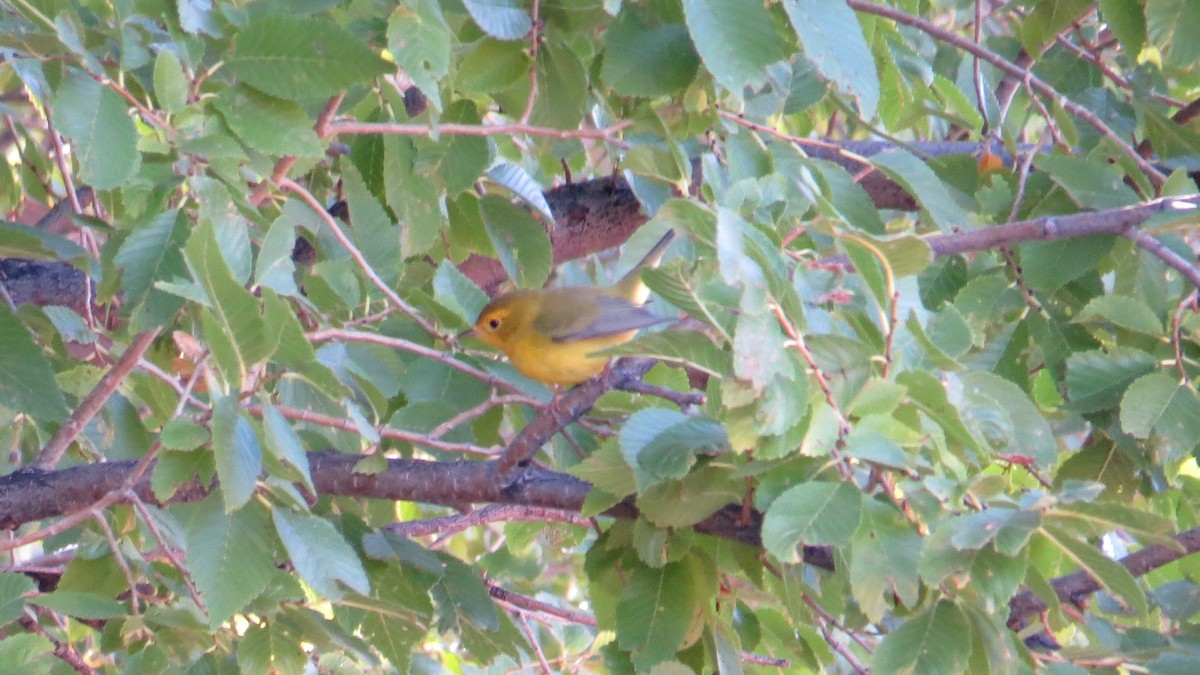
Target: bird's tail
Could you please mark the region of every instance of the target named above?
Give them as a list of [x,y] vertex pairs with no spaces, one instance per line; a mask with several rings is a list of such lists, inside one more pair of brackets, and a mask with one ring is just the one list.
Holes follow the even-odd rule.
[[639,306],[645,303],[649,295],[649,290],[641,280],[640,271],[645,268],[653,268],[657,267],[667,249],[675,237],[675,232],[671,228],[662,237],[648,252],[641,261],[614,285],[619,295],[629,300],[634,304]]

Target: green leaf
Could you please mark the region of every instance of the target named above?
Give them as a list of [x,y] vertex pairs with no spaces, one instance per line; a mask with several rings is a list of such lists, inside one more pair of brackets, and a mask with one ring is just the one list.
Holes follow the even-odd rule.
[[874,654],[871,664],[873,672],[886,673],[946,673],[963,672],[971,649],[971,626],[961,609],[952,601],[940,600],[933,606],[910,618],[897,628],[886,635]]
[[1164,329],[1160,320],[1145,302],[1131,297],[1115,295],[1102,295],[1092,299],[1076,317],[1075,322],[1086,322],[1090,319],[1101,319],[1126,329],[1157,337],[1162,335]]
[[950,531],[950,544],[957,550],[980,550],[993,541],[997,550],[1007,555],[1015,555],[1023,549],[1040,523],[1040,514],[1036,512],[997,507],[963,514],[942,522],[942,526]]
[[610,438],[605,441],[585,459],[569,468],[568,473],[592,484],[593,492],[600,490],[618,497],[633,493],[636,489],[636,482],[634,473],[622,456],[617,442]]
[[91,593],[76,591],[56,591],[51,593],[35,596],[29,599],[30,603],[43,607],[53,612],[83,620],[91,620],[110,619],[125,616],[128,612],[124,606],[111,598]]
[[693,465],[696,455],[728,449],[728,438],[724,429],[720,424],[708,418],[688,416],[680,412],[659,408],[646,408],[632,415],[622,428],[619,435],[621,453],[635,473],[640,491],[667,479],[683,477]]
[[723,0],[682,0],[686,24],[701,60],[717,82],[726,89],[739,95],[745,87],[758,88],[766,81],[766,67],[787,57],[784,44],[769,13],[763,5],[756,3],[730,3]]
[[342,168],[342,176],[352,224],[351,232],[355,245],[362,253],[371,269],[387,284],[394,284],[403,268],[399,230],[382,206],[372,194],[356,169],[351,164]]
[[390,72],[393,68],[364,45],[364,41],[332,22],[279,15],[257,16],[235,36],[231,54],[225,60],[226,68],[246,83],[270,95],[289,100],[304,101],[331,96],[354,85],[368,82],[375,77]]
[[292,256],[296,241],[295,228],[290,218],[282,214],[271,225],[261,244],[255,268],[255,283],[273,290],[280,295],[297,298],[301,293],[295,282],[295,265]]
[[36,588],[33,580],[22,574],[6,572],[0,572],[0,627],[20,618],[23,614],[24,596],[34,592]]
[[661,528],[685,528],[701,521],[727,505],[738,502],[743,496],[745,487],[742,481],[734,477],[728,469],[706,466],[695,470],[680,480],[665,480],[647,488],[638,495],[637,506],[646,520]]
[[1074,21],[1078,21],[1091,4],[1090,0],[1051,0],[1053,1],[1036,3],[1022,24],[1021,38],[1026,48],[1032,53],[1041,53],[1043,47],[1050,42]]
[[1095,268],[1100,259],[1109,254],[1115,242],[1113,237],[1078,237],[1053,241],[1036,241],[1018,246],[1021,252],[1021,268],[1025,274],[1025,281],[1034,291],[1053,292]]
[[981,450],[978,440],[963,421],[958,408],[949,401],[945,385],[931,373],[924,371],[908,371],[897,376],[897,383],[906,387],[910,399],[939,425],[947,436],[974,450]]
[[1052,467],[1057,460],[1058,450],[1055,437],[1048,423],[1027,394],[1013,383],[989,372],[975,371],[963,376],[964,392],[970,407],[963,410],[977,423],[986,424],[987,409],[997,403],[1013,426],[1001,436],[993,437],[995,449],[999,452],[1030,456],[1042,467]]
[[1041,154],[1035,158],[1034,165],[1062,187],[1079,206],[1092,209],[1106,209],[1117,208],[1138,202],[1138,197],[1124,181],[1124,171],[1117,165],[1086,157]]
[[502,40],[519,40],[526,36],[532,28],[532,20],[526,11],[514,0],[462,0],[464,5],[479,28],[492,37]]
[[776,498],[765,514],[762,530],[763,546],[780,561],[792,563],[801,561],[796,548],[800,544],[811,546],[825,545],[838,546],[846,544],[859,524],[862,505],[862,492],[851,482],[836,483],[813,481],[791,487]]
[[844,455],[877,465],[899,469],[927,468],[929,464],[920,455],[907,453],[898,443],[879,432],[868,429],[854,429],[845,439]]
[[110,190],[121,186],[131,179],[139,166],[140,158],[137,148],[137,132],[128,112],[128,104],[119,94],[75,68],[69,68],[66,78],[56,92],[52,107],[54,122],[58,130],[72,140],[72,153],[80,167],[79,181],[99,190]]
[[65,260],[80,259],[87,255],[83,248],[66,238],[38,228],[32,228],[22,224],[0,221],[0,257],[26,258],[40,260]]
[[1167,372],[1153,372],[1139,378],[1128,387],[1121,402],[1120,417],[1122,430],[1136,438],[1147,439],[1153,434],[1161,436],[1172,442],[1180,452],[1190,451],[1200,439],[1200,402],[1194,390]]
[[482,631],[496,631],[501,628],[502,622],[496,606],[481,578],[471,567],[454,558],[442,558],[445,565],[444,574],[432,588],[433,595],[438,605],[439,620],[438,625],[441,630],[448,630],[456,628],[461,631],[470,626]]
[[240,407],[235,396],[223,396],[214,401],[211,425],[213,454],[227,512],[233,512],[245,505],[254,492],[262,466],[261,448],[253,428],[240,412]]
[[1045,525],[1038,531],[1043,538],[1058,549],[1075,566],[1083,570],[1098,582],[1129,610],[1138,616],[1144,615],[1148,609],[1145,597],[1133,576],[1121,564],[1106,557],[1098,549],[1087,543],[1079,540],[1057,527]]
[[[917,565],[922,545],[922,538],[900,512],[889,505],[873,500],[864,500],[862,520],[851,541],[852,555],[849,568],[849,579],[851,591],[861,610],[873,623],[882,620],[890,608],[887,595],[894,593],[901,603],[911,606],[916,603],[920,586]],[[879,560],[887,560],[887,565],[880,565]]]
[[[465,135],[445,135],[436,142],[426,139],[418,140],[416,164],[424,171],[436,172],[442,178],[447,194],[453,195],[471,188],[488,167],[491,157],[488,140],[482,137]],[[468,100],[459,100],[448,105],[442,118],[443,122],[470,125],[481,125],[481,119],[475,104]],[[540,189],[535,187],[537,198],[544,202]]]
[[452,311],[468,325],[472,324],[489,301],[487,295],[467,277],[453,264],[448,259],[439,264],[433,280],[434,296],[438,303]]
[[372,602],[373,610],[368,613],[361,626],[362,634],[371,640],[371,646],[379,650],[399,672],[411,672],[407,666],[413,649],[428,633],[432,622],[433,608],[427,583],[409,570],[396,565],[389,565],[383,573],[373,574],[372,582],[373,592]]
[[696,577],[700,566],[690,561],[668,563],[660,568],[635,567],[627,572],[629,579],[616,608],[616,628],[617,640],[623,650],[633,652],[639,670],[646,671],[654,665],[672,657],[683,644],[694,613],[699,610],[700,595],[698,591],[701,580]]
[[1064,381],[1070,408],[1081,413],[1095,412],[1116,406],[1127,388],[1133,381],[1158,367],[1158,359],[1150,353],[1126,347],[1116,347],[1110,351],[1092,350],[1072,353],[1066,363],[1066,375]]
[[387,35],[389,48],[396,63],[407,74],[426,97],[433,109],[442,110],[439,81],[450,72],[452,33],[442,14],[441,6],[434,0],[415,0],[411,2],[398,4],[388,21]]
[[232,131],[249,147],[269,155],[278,156],[323,157],[323,150],[308,115],[299,104],[263,94],[244,86],[224,88],[213,100],[213,104]]
[[[571,47],[558,39],[544,41],[538,53],[537,64],[539,91],[530,120],[532,124],[556,128],[572,129],[578,127],[584,118],[589,93],[588,86],[589,73]],[[527,94],[518,87],[520,105],[524,105]]]
[[417,164],[417,151],[412,139],[390,136],[383,140],[384,155],[383,182],[387,201],[396,217],[404,226],[399,229],[399,234],[402,256],[407,257],[426,254],[435,243],[440,243],[443,221],[441,201],[442,191],[431,174]]
[[187,566],[207,608],[209,626],[215,630],[239,612],[252,600],[262,593],[275,571],[273,554],[274,542],[264,510],[256,504],[229,514],[223,509],[219,500],[210,497],[203,502],[186,510],[182,522],[186,539]]
[[455,88],[466,94],[489,94],[507,89],[516,83],[528,72],[531,61],[522,44],[514,42],[504,42],[486,38],[478,41],[462,60],[454,73]]
[[187,103],[188,84],[186,80],[182,65],[176,55],[170,49],[163,49],[157,53],[154,65],[153,78],[155,96],[160,106],[169,113],[176,113],[183,109]]
[[1081,504],[1061,504],[1051,510],[1046,511],[1046,520],[1063,526],[1076,525],[1081,526],[1084,532],[1091,536],[1099,536],[1117,530],[1121,530],[1147,544],[1153,543],[1175,546],[1171,541],[1177,529],[1173,521],[1157,514],[1112,501],[1095,501]]
[[1099,0],[1100,12],[1106,25],[1111,29],[1125,53],[1136,57],[1141,51],[1145,42],[1147,29],[1145,14],[1140,0]]
[[718,332],[724,341],[732,341],[733,323],[735,318],[730,311],[714,298],[713,294],[705,292],[705,288],[697,284],[685,270],[685,265],[680,261],[655,269],[643,269],[641,275],[643,280],[651,290],[660,295],[674,306],[688,313],[690,317],[702,321]]
[[555,223],[555,218],[545,197],[542,186],[535,181],[524,168],[517,164],[505,161],[500,161],[487,171],[488,178],[508,189],[536,210],[545,218],[547,223]]
[[163,427],[160,437],[163,447],[169,450],[192,450],[199,447],[209,441],[210,437],[208,429],[197,423],[186,419],[176,418],[168,421]]
[[[402,564],[439,577],[445,572],[445,565],[436,554],[408,538],[385,530],[366,534],[363,538],[363,548],[366,555],[377,560],[397,560]],[[376,588],[377,592],[383,589]]]
[[145,302],[147,319],[164,321],[182,305],[182,300],[154,287],[154,283],[182,276],[185,269],[184,260],[181,252],[187,232],[185,220],[177,209],[167,209],[133,231],[121,244],[113,259],[117,267],[121,269],[121,286],[124,296],[122,302],[132,306]]
[[1200,30],[1200,7],[1189,0],[1149,0],[1145,6],[1147,21],[1147,29],[1150,40],[1160,51],[1165,45],[1171,65],[1186,68],[1200,60],[1200,46],[1193,38]]
[[863,118],[870,119],[875,116],[880,94],[879,78],[872,53],[854,12],[844,3],[819,0],[784,0],[783,6],[808,58],[815,64],[822,77],[856,98]]
[[540,288],[549,277],[552,265],[552,251],[550,241],[545,229],[524,210],[498,195],[491,194],[483,196],[478,205],[490,239],[508,276],[524,288]]
[[609,26],[605,34],[605,52],[600,74],[601,79],[617,93],[625,96],[651,97],[674,93],[685,89],[695,77],[700,62],[684,25],[670,23],[655,23],[647,12],[637,5],[625,4],[614,23]]
[[738,319],[733,342],[732,364],[734,374],[740,379],[749,383],[756,392],[761,392],[768,387],[779,377],[790,377],[792,373],[788,370],[790,364],[784,352],[784,335],[775,316],[767,312],[760,311],[756,312],[744,312]]
[[871,163],[894,181],[905,187],[909,193],[913,195],[932,220],[944,234],[973,227],[969,216],[956,199],[956,190],[941,180],[927,164],[906,150],[896,149],[873,155],[870,159]]
[[732,369],[729,354],[716,345],[708,335],[697,331],[670,330],[656,333],[644,334],[627,343],[604,351],[605,354],[650,356],[669,362],[698,369],[715,377],[723,377]]
[[[193,229],[184,250],[185,258],[195,280],[204,288],[212,308],[211,319],[205,327],[205,335],[211,344],[216,339],[223,342],[212,346],[217,364],[231,383],[240,385],[250,367],[268,357],[274,347],[268,339],[258,300],[234,279],[226,260],[221,251],[211,222],[206,220]],[[224,347],[219,354],[217,346]]]
[[0,302],[0,342],[5,348],[4,357],[0,359],[0,405],[11,410],[25,413],[38,421],[59,422],[65,420],[69,414],[63,393],[55,383],[54,372],[42,351],[34,342],[28,330],[5,302]]
[[872,239],[873,245],[881,251],[894,276],[899,279],[909,276],[920,274],[931,265],[934,259],[933,250],[925,240],[919,237],[911,236],[902,236],[888,239]]
[[275,528],[299,576],[316,592],[330,600],[340,600],[345,594],[339,582],[360,594],[367,596],[370,592],[370,583],[358,555],[328,520],[311,515],[294,513],[284,508],[274,508],[272,514]]
[[263,428],[268,451],[279,460],[296,471],[301,477],[306,488],[313,494],[317,493],[311,478],[309,461],[302,442],[287,420],[273,405],[266,403],[263,407]]
[[302,635],[294,634],[278,622],[273,621],[264,624],[251,623],[238,643],[236,652],[237,664],[242,673],[266,675],[270,673],[303,672],[309,658],[302,648],[301,641]]

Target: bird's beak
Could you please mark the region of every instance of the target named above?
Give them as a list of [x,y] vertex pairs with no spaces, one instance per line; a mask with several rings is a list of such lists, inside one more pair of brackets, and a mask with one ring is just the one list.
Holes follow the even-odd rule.
[[458,333],[455,340],[462,340],[469,337],[473,337],[475,334],[475,330],[473,327]]

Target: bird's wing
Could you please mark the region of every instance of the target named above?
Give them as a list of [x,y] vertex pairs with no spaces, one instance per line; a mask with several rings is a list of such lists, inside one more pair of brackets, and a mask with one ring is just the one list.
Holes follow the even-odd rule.
[[600,295],[592,295],[585,298],[554,298],[565,303],[561,307],[552,302],[543,306],[534,324],[538,332],[548,335],[556,342],[565,342],[610,336],[654,325],[670,320],[655,314],[624,299]]

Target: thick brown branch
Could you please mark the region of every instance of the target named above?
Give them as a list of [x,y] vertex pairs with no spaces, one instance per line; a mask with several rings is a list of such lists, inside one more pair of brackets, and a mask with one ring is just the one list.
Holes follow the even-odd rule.
[[[1160,545],[1150,545],[1123,558],[1119,562],[1136,578],[1185,556],[1200,551],[1200,528],[1194,528],[1174,537],[1175,542],[1179,544],[1179,548]],[[1101,589],[1101,584],[1083,569],[1071,574],[1054,579],[1051,583],[1058,598],[1063,602],[1076,603]],[[1024,591],[1010,599],[1008,626],[1016,628],[1022,627],[1027,619],[1047,609],[1046,603],[1030,591]]]
[[[579,512],[592,486],[572,476],[530,465],[509,472],[508,480],[502,480],[496,462],[478,461],[443,462],[396,459],[388,460],[388,469],[378,474],[355,473],[354,468],[362,457],[331,451],[308,454],[313,482],[319,494],[418,502],[464,509],[473,504],[514,504]],[[24,524],[83,511],[122,486],[136,465],[135,460],[84,465],[51,472],[24,469],[0,478],[0,529],[14,530]],[[744,522],[740,505],[730,505],[694,526],[695,531],[761,548],[761,514],[753,511],[748,524]],[[151,492],[148,470],[133,486],[133,492],[144,502],[161,505],[202,500],[212,488],[197,481],[179,486],[175,494],[164,503]],[[834,566],[830,549],[806,546],[803,559],[809,564],[830,569]],[[625,519],[635,518],[638,513],[631,497],[605,512],[606,516]]]

